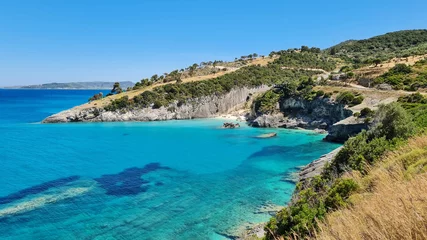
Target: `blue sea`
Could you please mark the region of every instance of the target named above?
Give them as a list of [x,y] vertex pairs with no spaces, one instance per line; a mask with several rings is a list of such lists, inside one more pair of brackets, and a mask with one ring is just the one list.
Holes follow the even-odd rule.
[[[278,129],[260,129],[243,126],[239,129],[219,129],[224,120],[214,119],[156,122],[44,124],[39,123],[47,116],[82,103],[100,90],[0,90],[0,239],[208,239],[226,239],[247,226],[266,221],[270,218],[273,210],[285,205],[290,198],[295,185],[284,180],[285,175],[297,171],[298,166],[304,165],[339,146],[321,141],[324,135],[306,131]],[[279,137],[268,139],[256,139],[256,135],[276,131]]]

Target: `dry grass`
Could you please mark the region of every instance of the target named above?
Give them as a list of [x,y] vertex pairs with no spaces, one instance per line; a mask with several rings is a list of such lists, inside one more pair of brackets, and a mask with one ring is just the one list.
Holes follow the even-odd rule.
[[348,208],[332,213],[320,224],[320,229],[315,238],[324,240],[337,239],[370,239],[374,240],[378,239],[427,239],[427,136],[422,136],[411,140],[408,145],[390,154],[379,164],[373,167],[370,173],[365,177],[352,176],[357,180],[364,190],[356,194],[351,197],[352,206]]

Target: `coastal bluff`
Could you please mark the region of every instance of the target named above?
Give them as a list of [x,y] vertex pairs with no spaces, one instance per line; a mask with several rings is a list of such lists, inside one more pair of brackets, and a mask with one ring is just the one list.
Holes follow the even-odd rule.
[[107,111],[103,108],[95,107],[85,107],[79,106],[61,112],[48,117],[41,122],[44,123],[57,123],[80,122],[113,122],[136,121],[156,121],[173,120],[216,117],[222,114],[226,114],[238,109],[244,108],[246,104],[250,102],[252,97],[257,94],[262,93],[270,89],[267,85],[263,85],[255,88],[236,88],[225,94],[221,95],[212,95],[188,100],[185,104],[179,105],[178,100],[166,107],[154,108],[150,107],[146,108],[122,109],[114,111]]
[[252,117],[251,126],[258,127],[268,127],[291,128],[318,129],[322,129],[326,130],[335,123],[352,116],[353,112],[350,110],[343,104],[338,103],[330,99],[317,99],[309,101],[301,97],[291,97],[280,100],[278,104],[278,112],[274,114],[265,114],[261,112],[252,111]]

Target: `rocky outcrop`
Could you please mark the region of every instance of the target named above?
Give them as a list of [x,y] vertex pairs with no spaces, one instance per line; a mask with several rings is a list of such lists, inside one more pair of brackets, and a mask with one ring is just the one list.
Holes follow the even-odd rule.
[[179,119],[208,118],[227,113],[232,110],[242,107],[250,99],[253,94],[267,91],[270,88],[266,86],[261,86],[256,88],[244,88],[232,89],[229,93],[222,95],[214,95],[188,100],[185,104],[178,106],[178,102],[173,103],[167,107],[162,107],[158,109],[147,108],[137,109],[123,109],[115,111],[106,111],[101,108],[88,108],[84,109],[79,107],[64,111],[46,118],[42,123],[87,122],[109,122],[132,121],[155,121]]
[[265,133],[267,134],[262,134],[256,137],[256,138],[263,139],[277,137],[277,133]]
[[298,179],[299,181],[303,181],[307,179],[321,174],[326,163],[327,163],[331,162],[342,148],[343,147],[340,147],[327,154],[323,155],[318,159],[315,160],[301,169],[298,174]]
[[389,84],[384,83],[377,85],[377,86],[376,88],[380,90],[389,91],[393,90],[392,86]]
[[324,140],[332,142],[343,143],[349,139],[347,138],[349,138],[356,135],[362,131],[363,130],[367,130],[369,126],[370,125],[362,121],[358,121],[356,118],[350,117],[331,126],[328,130],[328,134],[325,138]]
[[276,114],[262,114],[256,117],[251,121],[250,120],[250,125],[254,127],[266,127],[270,128],[281,127],[286,127],[286,123],[287,119],[283,114],[284,113],[278,113]]
[[311,101],[298,97],[292,97],[280,101],[279,108],[280,106],[280,113],[271,115],[253,112],[252,117],[251,125],[255,127],[273,127],[294,128],[317,129],[328,129],[333,124],[352,115],[352,111],[345,108],[345,105],[334,102],[328,98],[317,98]]
[[240,128],[240,124],[238,123],[224,123],[222,127],[223,128],[227,129],[231,129]]

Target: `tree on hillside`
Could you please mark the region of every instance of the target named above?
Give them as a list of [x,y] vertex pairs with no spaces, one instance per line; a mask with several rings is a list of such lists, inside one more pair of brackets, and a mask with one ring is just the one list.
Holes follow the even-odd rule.
[[382,62],[381,59],[377,59],[379,58],[375,59],[374,58],[373,63],[375,64],[375,68],[376,67]]
[[191,67],[188,67],[189,75],[192,77],[194,74],[195,68],[193,66],[189,66]]
[[308,52],[309,51],[309,47],[307,46],[301,46],[301,52]]
[[156,74],[152,76],[151,79],[152,82],[156,82],[158,79],[158,75]]
[[101,92],[97,94],[96,94],[90,98],[89,99],[88,101],[90,102],[96,100],[102,99],[103,97],[103,93]]
[[111,91],[112,94],[118,94],[123,92],[122,87],[121,89],[120,84],[119,82],[115,82],[113,86],[113,89]]
[[312,47],[310,50],[310,52],[315,53],[321,53],[321,49],[316,47]]

